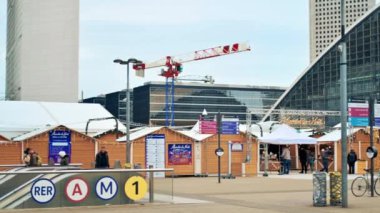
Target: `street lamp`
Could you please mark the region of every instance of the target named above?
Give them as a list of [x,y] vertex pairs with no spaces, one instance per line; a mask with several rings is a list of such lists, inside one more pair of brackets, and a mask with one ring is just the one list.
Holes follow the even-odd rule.
[[127,76],[126,95],[126,163],[129,164],[130,164],[131,160],[131,152],[130,133],[130,102],[129,83],[129,64],[131,63],[135,64],[136,63],[142,63],[141,61],[134,58],[131,58],[126,61],[120,59],[116,59],[112,62],[122,65],[127,65]]

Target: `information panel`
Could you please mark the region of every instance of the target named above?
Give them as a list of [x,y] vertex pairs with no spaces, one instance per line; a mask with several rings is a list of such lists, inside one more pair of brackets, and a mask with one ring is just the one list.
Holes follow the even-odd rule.
[[51,130],[49,133],[49,159],[53,160],[55,164],[60,162],[60,158],[58,154],[61,151],[65,151],[66,153],[69,157],[69,162],[71,162],[71,131],[69,130]]
[[[163,134],[151,134],[146,136],[146,168],[149,168],[149,165],[152,165],[154,169],[155,168],[165,168],[165,135]],[[165,176],[165,172],[155,172],[153,177],[163,177]]]

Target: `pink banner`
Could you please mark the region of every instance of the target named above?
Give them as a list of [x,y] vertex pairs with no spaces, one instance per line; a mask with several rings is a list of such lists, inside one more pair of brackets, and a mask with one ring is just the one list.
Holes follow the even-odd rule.
[[368,117],[369,112],[368,108],[349,108],[349,116],[352,117]]
[[216,134],[217,130],[217,125],[216,121],[200,121],[200,130],[201,134]]

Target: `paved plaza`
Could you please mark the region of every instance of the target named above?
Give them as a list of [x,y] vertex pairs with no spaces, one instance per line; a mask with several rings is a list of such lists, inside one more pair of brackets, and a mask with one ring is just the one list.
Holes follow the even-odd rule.
[[[369,195],[359,198],[353,197],[349,191],[349,208],[345,209],[338,207],[312,207],[312,175],[293,174],[288,176],[279,176],[272,173],[268,178],[260,177],[250,177],[231,179],[222,179],[219,185],[216,177],[198,178],[191,177],[187,178],[161,179],[157,179],[155,183],[156,194],[155,195],[156,202],[152,204],[144,203],[125,206],[108,206],[86,207],[49,209],[6,210],[1,212],[24,212],[37,213],[52,212],[57,213],[70,211],[71,213],[82,212],[90,212],[94,213],[106,212],[115,213],[122,212],[141,213],[150,212],[154,213],[195,212],[237,212],[241,213],[246,212],[287,212],[291,213],[304,212],[379,212],[380,206],[380,197],[369,197]],[[349,176],[349,186],[352,180],[356,176]],[[174,189],[174,195],[172,200],[172,189]]]

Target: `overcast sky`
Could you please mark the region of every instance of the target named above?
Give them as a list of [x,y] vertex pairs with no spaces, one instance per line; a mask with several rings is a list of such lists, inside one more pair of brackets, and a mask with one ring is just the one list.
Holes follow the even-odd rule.
[[[153,61],[168,55],[179,55],[197,50],[238,42],[249,42],[253,51],[183,64],[185,69],[182,75],[213,76],[217,83],[276,86],[289,86],[302,71],[307,67],[309,60],[309,37],[308,0],[289,1],[277,0],[166,0],[81,0],[80,19],[80,42],[79,93],[83,90],[85,98],[115,91],[125,88],[126,80],[125,66],[117,65],[111,62],[116,58],[126,59],[132,57],[147,61]],[[5,73],[6,0],[0,0],[0,96],[4,96]],[[142,79],[137,77],[131,72],[131,86],[138,86],[147,81],[165,80],[159,75],[159,69],[146,70],[146,77]]]

